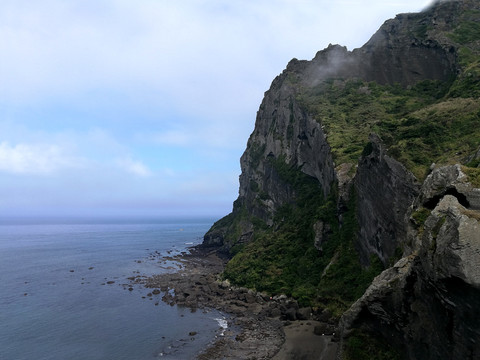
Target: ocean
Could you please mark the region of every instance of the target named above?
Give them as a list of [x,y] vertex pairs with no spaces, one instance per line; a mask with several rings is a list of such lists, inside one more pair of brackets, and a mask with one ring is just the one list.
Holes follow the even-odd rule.
[[163,303],[159,294],[151,299],[145,296],[150,291],[139,285],[133,286],[133,291],[128,289],[128,277],[139,275],[151,275],[171,270],[173,264],[160,261],[160,255],[175,255],[200,242],[203,235],[213,223],[212,219],[149,220],[145,219],[122,220],[104,219],[0,219],[0,360],[114,359],[118,360],[167,359],[192,359],[221,333],[224,322],[222,314],[215,311],[195,311]]

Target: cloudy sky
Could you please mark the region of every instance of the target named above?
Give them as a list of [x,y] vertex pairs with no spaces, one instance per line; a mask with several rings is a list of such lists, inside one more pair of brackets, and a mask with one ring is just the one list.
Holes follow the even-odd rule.
[[345,45],[351,50],[364,44],[385,20],[403,12],[418,12],[431,2],[419,0],[344,0],[180,0],[0,0],[0,215],[117,215],[158,216],[197,215],[222,216],[229,212],[238,193],[239,160],[254,125],[256,111],[273,78],[282,71],[291,58],[309,59],[330,43]]

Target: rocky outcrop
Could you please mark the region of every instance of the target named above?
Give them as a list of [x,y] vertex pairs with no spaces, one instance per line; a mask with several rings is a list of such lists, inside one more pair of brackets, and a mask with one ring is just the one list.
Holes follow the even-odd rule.
[[[338,175],[323,126],[320,119],[315,119],[297,99],[299,88],[311,88],[328,79],[337,78],[341,79],[356,78],[381,84],[399,83],[405,86],[414,84],[420,80],[432,80],[447,81],[459,71],[455,50],[440,37],[428,36],[430,29],[437,27],[445,29],[455,21],[440,21],[447,16],[455,16],[450,13],[452,4],[439,3],[422,14],[403,14],[386,22],[362,48],[350,51],[340,45],[332,45],[316,54],[311,61],[292,60],[284,71],[272,83],[263,100],[257,115],[255,128],[248,141],[246,150],[241,158],[241,168],[239,196],[234,205],[233,213],[238,219],[243,210],[271,226],[274,212],[282,205],[294,201],[297,195],[292,187],[280,178],[272,164],[272,160],[279,159],[316,179],[325,196],[338,182]],[[395,220],[384,226],[378,235],[366,224],[363,239],[369,238],[367,247],[360,245],[363,263],[368,263],[369,256],[374,252],[384,261],[391,256],[399,242],[403,241],[404,235],[401,229],[393,229],[405,214],[406,203],[411,199],[411,191],[415,192],[412,180],[401,170],[399,165],[394,165],[394,160],[382,154],[384,168],[389,168],[392,176],[392,196],[401,182],[401,176],[409,183],[403,191],[409,192],[406,199],[396,203]],[[252,228],[248,221],[236,225],[234,231],[230,225],[215,225],[205,238],[205,244],[209,246],[219,246],[227,251],[236,243],[250,241],[252,234]],[[395,239],[391,245],[381,239],[391,233]],[[356,180],[356,188],[362,188],[361,182]]]
[[[205,236],[203,245],[215,247],[231,256],[244,249],[244,245],[255,240],[256,231],[272,230],[263,240],[270,251],[275,248],[277,237],[283,240],[281,250],[272,255],[261,244],[249,253],[278,259],[278,252],[294,248],[293,244],[312,242],[295,256],[286,257],[291,275],[299,266],[293,262],[305,254],[315,261],[328,252],[328,258],[318,262],[324,270],[308,269],[316,274],[315,285],[332,274],[346,275],[339,268],[342,260],[357,250],[362,267],[358,266],[359,273],[378,257],[386,268],[343,316],[340,327],[344,346],[357,329],[383,339],[407,359],[472,359],[480,357],[480,299],[480,173],[472,173],[480,164],[477,136],[468,139],[469,130],[478,118],[478,110],[462,113],[463,123],[456,122],[453,115],[461,102],[453,104],[460,95],[475,102],[469,86],[478,88],[479,54],[478,44],[480,5],[474,0],[437,1],[421,14],[401,14],[386,22],[362,48],[349,51],[340,45],[332,45],[316,54],[311,61],[292,60],[267,91],[257,114],[255,126],[242,156],[239,195],[230,214],[217,222]],[[274,232],[284,226],[291,210],[302,206],[299,187],[295,185],[299,173],[314,182],[320,196],[311,197],[316,203],[305,211],[311,221],[290,221],[302,223],[300,231],[289,223],[288,238]],[[279,266],[257,266],[247,271],[258,277],[280,275],[285,271]],[[346,307],[359,297],[371,280],[372,274],[361,288],[355,276],[343,278],[341,284],[359,288]],[[466,146],[451,141],[459,132],[467,142]],[[410,144],[429,155],[411,156]],[[436,166],[437,159],[444,164],[462,163],[472,167],[467,172],[462,165]],[[307,286],[297,294],[318,294]],[[332,130],[349,134],[343,137],[332,137]],[[356,137],[356,128],[363,131],[360,141]],[[361,104],[373,98],[381,103]],[[329,293],[323,299],[335,299],[336,294]],[[358,263],[355,253],[348,261]],[[343,143],[350,141],[355,145],[350,148]],[[294,170],[296,179],[287,179]],[[345,95],[349,99],[339,99],[339,94]],[[422,136],[429,140],[415,142]]]
[[[478,190],[470,184],[458,165],[436,169],[428,177],[423,185],[417,206],[424,204],[435,204],[430,214],[415,234],[415,251],[407,257],[403,258],[376,278],[363,296],[344,315],[341,322],[344,337],[348,338],[354,328],[385,338],[409,359],[477,359],[480,355],[480,327],[478,323],[480,316],[480,211],[461,205],[474,202]],[[444,190],[460,188],[465,195],[452,191]]]
[[480,210],[480,190],[472,186],[467,175],[462,171],[462,167],[458,164],[454,166],[442,167],[436,170],[426,179],[416,203],[417,207],[421,205],[432,210],[435,207],[442,197],[449,194],[455,196],[461,205],[473,210]]
[[[266,94],[258,112],[255,128],[247,143],[247,148],[240,161],[242,171],[240,182],[239,198],[245,198],[250,206],[260,197],[260,206],[267,209],[268,214],[261,211],[258,206],[249,207],[256,215],[267,221],[277,206],[289,201],[294,195],[291,188],[287,190],[271,165],[271,160],[282,158],[288,164],[300,169],[306,174],[318,180],[319,185],[325,196],[329,193],[332,184],[335,178],[333,161],[329,145],[321,125],[299,105],[295,97],[295,88],[288,83],[290,74],[287,66],[286,71],[274,80],[270,89]],[[267,200],[261,200],[261,192]],[[257,184],[258,188],[251,186],[253,182]]]
[[[275,165],[277,161],[300,170],[305,174],[317,180],[320,191],[327,196],[336,180],[333,160],[329,145],[321,125],[299,105],[295,97],[295,89],[289,82],[290,73],[288,69],[273,81],[271,88],[266,93],[257,115],[255,128],[248,141],[246,150],[242,156],[240,161],[242,172],[239,179],[239,196],[234,205],[233,215],[238,215],[246,211],[249,218],[254,217],[269,225],[273,225],[273,217],[277,209],[284,204],[294,202],[297,196],[294,188],[280,176]],[[241,221],[236,227],[234,239],[228,237],[230,223],[226,227],[215,226],[205,235],[204,244],[210,246],[220,245],[226,251],[236,244],[247,242],[251,239],[252,231],[251,221]]]
[[[389,84],[398,83],[404,85],[413,84],[424,79],[435,79],[447,82],[456,69],[455,49],[435,37],[427,36],[429,32],[440,25],[436,23],[436,19],[443,19],[447,16],[451,16],[458,12],[452,11],[452,2],[437,5],[422,13],[402,14],[398,15],[393,19],[386,21],[376,34],[355,54],[361,58],[366,59],[365,78],[370,81],[374,81],[381,84]],[[450,20],[442,23],[443,27],[450,26],[454,23]]]
[[386,150],[378,136],[370,135],[370,142],[367,146],[363,156],[359,163],[355,181],[355,186],[357,197],[357,217],[359,224],[359,231],[356,244],[361,256],[361,260],[365,265],[369,265],[369,257],[373,254],[379,257],[382,262],[386,265],[389,259],[394,255],[397,248],[403,249],[403,244],[407,239],[407,224],[406,217],[409,209],[418,193],[419,186],[415,178],[401,163],[387,155]]
[[[296,71],[307,75],[302,80],[312,86],[327,78],[357,78],[382,84],[400,84],[404,86],[411,85],[427,79],[443,81],[449,81],[458,70],[456,50],[447,39],[442,36],[437,36],[440,30],[444,32],[452,29],[457,23],[457,17],[461,12],[462,2],[451,1],[438,2],[422,13],[399,14],[393,19],[387,20],[363,47],[349,52],[346,47],[331,45],[326,49],[318,52],[311,62],[303,61],[294,61],[291,65]],[[479,5],[469,4],[469,8]]]

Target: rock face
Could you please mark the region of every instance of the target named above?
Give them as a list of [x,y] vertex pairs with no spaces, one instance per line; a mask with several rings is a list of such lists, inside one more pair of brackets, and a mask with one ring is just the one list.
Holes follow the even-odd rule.
[[418,14],[402,14],[393,19],[386,22],[382,27],[359,52],[360,57],[367,58],[366,78],[371,81],[375,81],[379,83],[399,83],[405,85],[414,83],[418,81],[427,79],[448,80],[455,68],[455,50],[441,43],[441,39],[431,38],[425,38],[426,32],[429,26],[437,27],[436,18],[445,19],[444,15],[452,12],[456,4],[452,2],[441,6],[436,6],[429,11]]
[[[288,73],[284,73],[273,82],[271,89],[267,92],[258,112],[255,129],[248,141],[246,150],[241,159],[241,169],[239,199],[243,199],[249,205],[249,209],[255,215],[268,222],[279,204],[287,203],[295,195],[292,189],[288,189],[280,179],[271,165],[270,160],[282,158],[288,163],[302,169],[304,173],[317,179],[325,195],[329,193],[331,185],[335,178],[332,155],[324,133],[319,123],[298,106],[293,89],[287,85],[284,80]],[[266,193],[267,200],[262,199],[261,191]],[[260,200],[258,206],[253,205],[256,199]]]
[[[262,220],[271,225],[276,210],[282,205],[294,201],[296,194],[294,189],[280,177],[272,162],[276,160],[280,160],[299,169],[304,173],[316,179],[325,196],[330,192],[331,187],[335,181],[335,175],[333,159],[325,134],[320,123],[302,109],[295,99],[295,91],[286,80],[290,73],[286,71],[273,81],[271,88],[267,92],[258,112],[255,128],[248,141],[246,150],[240,160],[242,172],[240,176],[239,196],[234,205],[233,215],[246,209],[249,214]],[[252,226],[250,222],[240,223],[237,238],[226,242],[225,237],[228,230],[222,226],[214,228],[204,236],[204,244],[210,246],[220,246],[227,251],[233,244],[248,242],[252,235]],[[232,224],[227,222],[227,227]]]
[[418,193],[418,184],[413,175],[399,162],[387,155],[383,145],[377,136],[370,136],[369,153],[364,155],[359,164],[355,180],[355,187],[358,198],[357,217],[360,224],[361,224],[357,241],[357,247],[359,248],[362,262],[367,265],[371,254],[377,255],[384,264],[395,254],[396,249],[402,245],[407,239],[407,226],[406,215],[413,201]]
[[[409,359],[476,359],[480,357],[480,328],[478,322],[480,318],[480,211],[467,208],[459,202],[472,201],[479,190],[472,187],[458,166],[450,166],[435,170],[426,180],[421,190],[420,203],[428,204],[434,199],[435,206],[414,238],[416,250],[407,257],[403,258],[376,278],[364,295],[344,315],[341,322],[343,334],[346,338],[351,330],[357,328],[383,337],[404,350],[404,355]],[[473,194],[473,199],[468,195],[464,197],[446,194],[444,190],[450,188],[461,187],[467,193]]]
[[[338,183],[338,176],[327,137],[321,122],[313,117],[297,100],[299,86],[312,87],[327,79],[336,78],[356,78],[383,84],[399,83],[405,86],[413,84],[420,80],[431,80],[446,81],[456,74],[458,70],[456,53],[450,45],[443,43],[443,39],[425,35],[427,27],[447,27],[452,21],[443,20],[456,4],[440,3],[422,14],[402,14],[386,22],[362,48],[349,51],[340,45],[332,45],[321,51],[310,61],[291,60],[282,74],[275,79],[267,92],[258,111],[254,130],[248,141],[246,150],[241,158],[241,168],[239,196],[234,204],[233,215],[237,214],[246,208],[248,213],[271,225],[274,212],[283,204],[294,201],[296,194],[289,185],[280,179],[271,162],[275,159],[281,159],[317,180],[326,197],[332,187]],[[219,246],[227,252],[234,244],[247,242],[251,239],[253,228],[249,222],[238,224],[234,232],[231,227],[231,220],[214,226],[205,236],[204,243],[208,246]],[[391,230],[392,225],[390,221],[383,226],[382,234],[377,234],[377,244],[370,244],[362,257],[364,263],[368,263],[368,254],[376,253],[384,260],[391,256],[397,245],[386,245],[382,239],[384,232],[394,232],[395,242],[403,241],[403,230]],[[399,205],[397,218],[404,216],[405,205],[415,192],[412,178],[402,191],[412,192]],[[392,173],[392,180],[399,186],[398,176],[409,176]],[[392,158],[382,163],[386,168],[395,162]],[[234,240],[228,233],[236,233]],[[356,181],[356,187],[361,188],[360,182]],[[371,230],[364,235],[370,237]],[[382,159],[389,159],[382,154]]]
[[[339,262],[340,245],[332,245],[333,238],[345,242],[342,228],[353,227],[353,243],[361,265],[366,268],[377,258],[386,268],[343,316],[340,322],[342,349],[347,349],[356,329],[383,339],[405,359],[480,359],[480,207],[479,136],[466,139],[465,144],[449,141],[478,127],[478,107],[467,115],[471,125],[456,125],[455,111],[449,110],[458,97],[471,98],[468,103],[478,105],[478,85],[480,81],[480,4],[474,0],[436,1],[422,13],[397,15],[396,19],[388,20],[362,48],[350,51],[340,45],[332,45],[316,54],[311,61],[292,60],[267,91],[258,111],[255,126],[242,156],[239,195],[230,214],[217,222],[205,236],[203,245],[233,256],[254,240],[258,231],[281,229],[288,214],[285,206],[299,203],[301,189],[287,176],[292,169],[315,183],[326,204],[312,210],[309,228],[301,232],[311,234],[310,258],[317,259],[330,251],[324,270],[319,272],[322,278]],[[363,107],[361,102],[375,91],[382,109]],[[282,274],[282,270],[267,266],[252,275]],[[414,146],[420,153],[409,157],[399,150]],[[357,137],[367,125],[373,131],[360,142]],[[423,93],[415,98],[405,95],[407,91]],[[338,140],[332,130],[348,134]],[[459,164],[446,166],[432,165],[427,176],[430,164],[437,161],[441,164]],[[348,125],[349,129],[335,126],[335,121]],[[264,241],[272,248],[274,236]],[[358,158],[348,155],[358,150]],[[350,219],[353,208],[355,224]],[[446,96],[452,101],[440,102]],[[429,140],[418,142],[422,136]],[[460,163],[470,166],[468,171]]]

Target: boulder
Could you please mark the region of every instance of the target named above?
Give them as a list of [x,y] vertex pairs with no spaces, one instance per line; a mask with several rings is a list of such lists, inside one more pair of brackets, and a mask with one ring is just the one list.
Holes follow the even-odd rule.
[[307,320],[311,318],[312,310],[310,307],[303,307],[305,308],[301,308],[296,311],[296,316],[298,320]]
[[290,321],[294,321],[297,320],[297,316],[296,315],[297,313],[295,308],[289,308],[285,311],[284,315],[285,319]]

